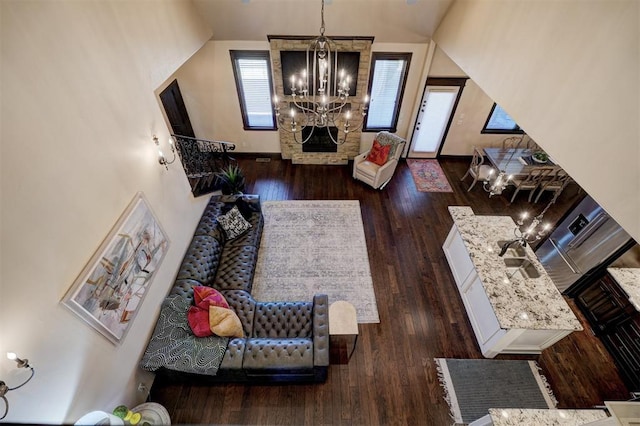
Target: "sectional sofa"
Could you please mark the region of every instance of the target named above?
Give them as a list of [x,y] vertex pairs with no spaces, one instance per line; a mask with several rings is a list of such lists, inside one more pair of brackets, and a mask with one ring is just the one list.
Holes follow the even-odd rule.
[[[258,195],[213,195],[206,207],[181,264],[174,284],[161,307],[159,317],[140,364],[141,368],[155,372],[161,379],[173,381],[186,380],[202,380],[208,382],[320,382],[326,379],[329,362],[328,300],[326,295],[315,295],[312,301],[290,302],[267,302],[254,300],[251,293],[264,221]],[[240,320],[242,327],[242,337],[195,337],[187,321],[187,313],[193,304],[195,286],[209,286],[219,291]],[[227,216],[235,205],[252,227],[238,236],[231,239],[219,223],[222,215]]]

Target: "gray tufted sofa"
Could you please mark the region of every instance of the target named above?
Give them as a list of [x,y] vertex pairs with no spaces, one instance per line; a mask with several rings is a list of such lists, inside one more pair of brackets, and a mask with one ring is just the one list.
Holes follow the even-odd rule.
[[[329,359],[328,300],[327,295],[316,295],[311,302],[256,302],[251,295],[252,284],[263,227],[259,195],[223,196],[213,195],[206,207],[189,246],[167,300],[177,296],[193,304],[193,286],[206,285],[218,289],[241,320],[245,338],[229,338],[219,368],[211,368],[207,359],[209,353],[215,355],[220,338],[195,338],[186,325],[170,329],[173,360],[164,362],[171,354],[152,357],[151,348],[159,346],[161,330],[158,323],[141,362],[141,368],[157,372],[157,379],[171,381],[181,380],[215,382],[320,382],[326,379]],[[227,241],[215,218],[227,212],[240,196],[245,210],[250,209],[252,228],[240,237]],[[165,303],[161,311],[161,319],[169,305]],[[176,356],[178,349],[182,353]]]

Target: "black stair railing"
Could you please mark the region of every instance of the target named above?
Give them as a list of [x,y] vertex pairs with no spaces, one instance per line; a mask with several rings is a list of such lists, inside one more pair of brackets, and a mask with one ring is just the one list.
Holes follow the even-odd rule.
[[222,168],[227,166],[232,162],[236,160],[228,154],[236,149],[236,145],[230,142],[208,140],[179,135],[172,134],[177,152],[192,189],[192,193],[196,196],[210,192],[216,189],[216,173]]

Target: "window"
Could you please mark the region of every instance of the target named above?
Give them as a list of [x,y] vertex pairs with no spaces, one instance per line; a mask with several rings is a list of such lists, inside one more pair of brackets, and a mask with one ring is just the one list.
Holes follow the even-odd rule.
[[524,132],[506,112],[498,105],[494,103],[486,122],[481,132],[482,133],[491,133],[514,134],[523,134]]
[[376,131],[386,130],[395,132],[402,98],[406,82],[407,74],[412,53],[378,53],[374,52],[372,56],[372,66],[369,84],[370,103],[366,118],[364,131]]
[[272,102],[272,88],[269,51],[242,51],[230,50],[238,95],[240,103],[245,130],[276,130],[275,115]]

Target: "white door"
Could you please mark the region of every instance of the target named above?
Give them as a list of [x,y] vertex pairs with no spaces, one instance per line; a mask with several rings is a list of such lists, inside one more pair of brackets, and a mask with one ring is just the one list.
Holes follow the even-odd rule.
[[427,86],[424,94],[412,137],[408,157],[415,158],[435,158],[443,141],[460,90],[460,86]]

